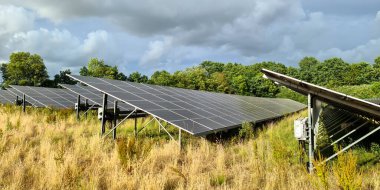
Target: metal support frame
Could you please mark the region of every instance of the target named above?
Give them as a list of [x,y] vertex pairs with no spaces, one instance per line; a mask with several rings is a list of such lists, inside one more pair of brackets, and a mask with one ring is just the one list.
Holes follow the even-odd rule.
[[345,151],[358,143],[374,133],[380,130],[380,126],[377,127],[373,130],[360,138],[354,142],[350,144],[341,150],[331,156],[323,161],[322,163],[324,163],[334,158]]
[[78,93],[77,100],[77,106],[76,113],[76,117],[79,122],[80,119],[80,114],[79,116],[80,110],[80,101],[81,97]]
[[102,136],[105,132],[106,117],[105,119],[107,108],[107,101],[108,95],[104,93],[103,96],[103,102],[102,106],[103,110],[101,124],[101,134]]
[[111,128],[109,132],[104,135],[103,138],[104,138],[110,134],[112,132],[118,127],[125,121],[135,112],[136,112],[137,108],[134,109],[134,110],[123,119],[119,122],[113,127]]
[[136,138],[138,133],[137,128],[137,112],[135,112],[134,125],[134,134]]
[[[153,117],[158,123],[161,128],[167,133],[172,140],[176,141],[176,140],[167,130],[156,117]],[[181,135],[181,131],[183,130],[179,129],[179,133],[178,142],[179,148],[181,149],[182,140]]]
[[87,103],[86,110],[82,115],[83,117],[84,115],[87,119],[87,114],[89,110],[91,110],[94,106],[95,108],[96,104],[92,104],[87,110],[88,105]]
[[[117,125],[118,111],[118,102],[116,99],[114,102],[114,108],[113,121],[113,125],[111,126],[115,127]],[[115,141],[116,137],[117,129],[115,128],[113,131],[113,138]]]
[[153,118],[141,128],[136,132],[139,133],[150,123],[156,119],[154,118]]
[[26,108],[26,96],[27,95],[23,94],[22,105],[22,109],[25,114]]
[[[88,105],[88,100],[86,97],[85,102],[85,109],[87,109],[89,104]],[[88,116],[87,111],[89,110],[86,110],[84,114],[84,115],[87,120],[87,114]],[[93,107],[92,105],[91,107]]]
[[316,143],[316,135],[314,134],[318,134],[318,128],[319,124],[318,124],[320,112],[321,112],[321,103],[313,96],[314,95],[308,94],[308,139],[309,147],[308,145],[309,151],[309,159],[308,168],[310,173],[313,173],[313,164],[315,155]]

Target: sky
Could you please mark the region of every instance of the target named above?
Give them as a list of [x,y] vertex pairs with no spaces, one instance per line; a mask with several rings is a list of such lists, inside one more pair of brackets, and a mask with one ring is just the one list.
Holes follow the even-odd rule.
[[206,60],[222,62],[235,62],[245,64],[251,64],[263,61],[281,62],[289,66],[297,66],[299,60],[306,56],[313,56],[321,60],[333,57],[342,57],[346,62],[354,63],[363,61],[371,63],[380,55],[380,0],[372,0],[237,0],[233,1],[227,0],[143,0],[139,1],[119,0],[0,0],[0,62],[7,62],[12,52],[25,51],[42,56],[51,76],[64,69],[70,69],[74,73],[78,73],[80,68],[86,64],[90,58],[103,59],[108,65],[117,65],[120,71],[126,74],[136,71],[150,76],[155,70],[165,70],[172,72],[196,65]]

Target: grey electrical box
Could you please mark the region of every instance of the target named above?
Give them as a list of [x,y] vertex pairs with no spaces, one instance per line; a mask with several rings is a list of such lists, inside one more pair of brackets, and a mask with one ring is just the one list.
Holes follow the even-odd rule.
[[307,138],[307,122],[308,118],[307,117],[305,118],[299,118],[294,121],[294,134],[295,138],[297,138],[299,140],[306,140]]
[[75,103],[75,110],[78,110],[79,108],[79,107],[78,103]]

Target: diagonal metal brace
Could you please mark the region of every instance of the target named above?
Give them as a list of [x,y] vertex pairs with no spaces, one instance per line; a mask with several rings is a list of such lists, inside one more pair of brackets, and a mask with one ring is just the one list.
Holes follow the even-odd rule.
[[82,117],[86,115],[88,111],[92,109],[96,104],[94,104],[86,110],[81,116]]
[[172,138],[170,139],[177,141],[175,139],[166,129],[155,116],[154,118],[158,123],[161,128]]
[[149,122],[145,124],[142,128],[137,131],[137,133],[141,133],[139,132],[141,131],[149,124],[154,120],[156,119],[154,118],[152,118]]
[[110,129],[111,130],[107,132],[103,137],[104,138],[112,132],[114,131],[112,130],[114,130],[122,124],[120,123],[122,123],[130,117],[137,109],[136,107],[135,109],[122,120],[115,126],[114,127]]

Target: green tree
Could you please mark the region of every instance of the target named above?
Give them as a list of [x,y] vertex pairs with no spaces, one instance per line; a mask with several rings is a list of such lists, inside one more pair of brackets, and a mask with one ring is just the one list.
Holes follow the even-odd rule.
[[200,65],[200,67],[205,69],[209,75],[210,75],[216,72],[222,72],[224,69],[224,65],[225,64],[216,62],[208,61],[203,61]]
[[168,86],[172,86],[173,84],[172,75],[168,72],[164,70],[160,71],[158,71],[154,72],[152,76],[151,75],[150,83],[160,85]]
[[148,77],[146,75],[142,75],[142,74],[136,71],[136,72],[131,73],[128,78],[128,81],[142,83],[146,83],[148,81]]
[[344,84],[347,85],[352,85],[369,84],[373,79],[372,80],[373,74],[373,69],[370,64],[369,64],[365,62],[362,62],[358,63],[350,64],[347,71],[344,75]]
[[235,77],[233,77],[232,82],[232,86],[234,90],[235,93],[242,95],[247,95],[249,94],[249,90],[247,78],[243,75],[239,75]]
[[105,64],[104,60],[99,59],[95,58],[91,58],[89,62],[88,63],[87,67],[85,66],[80,69],[80,74],[83,76],[90,76],[103,78],[116,79],[121,79],[125,78],[125,74],[124,76],[119,74],[118,69],[116,66],[113,66],[113,67],[106,64]]
[[60,73],[55,75],[54,78],[54,82],[56,85],[60,83],[61,84],[76,84],[76,81],[75,81],[69,77],[68,78],[67,74],[71,74],[70,68],[66,70],[60,71]]
[[349,64],[345,62],[340,58],[335,57],[333,58],[327,59],[316,67],[316,72],[313,78],[313,83],[315,83],[321,85],[332,87],[342,85],[346,84],[345,83],[344,78],[349,69]]
[[36,54],[31,55],[29,52],[19,52],[10,54],[10,60],[8,64],[2,65],[1,70],[3,75],[3,79],[7,79],[3,82],[8,85],[12,84],[23,85],[27,85],[40,86],[44,81],[48,79],[48,75],[47,70],[42,58]]
[[380,56],[378,57],[374,60],[374,64],[373,67],[377,69],[380,69]]
[[317,72],[316,68],[320,63],[316,58],[312,57],[304,57],[299,63],[299,79],[302,80],[309,82],[313,82],[315,75],[316,77]]

